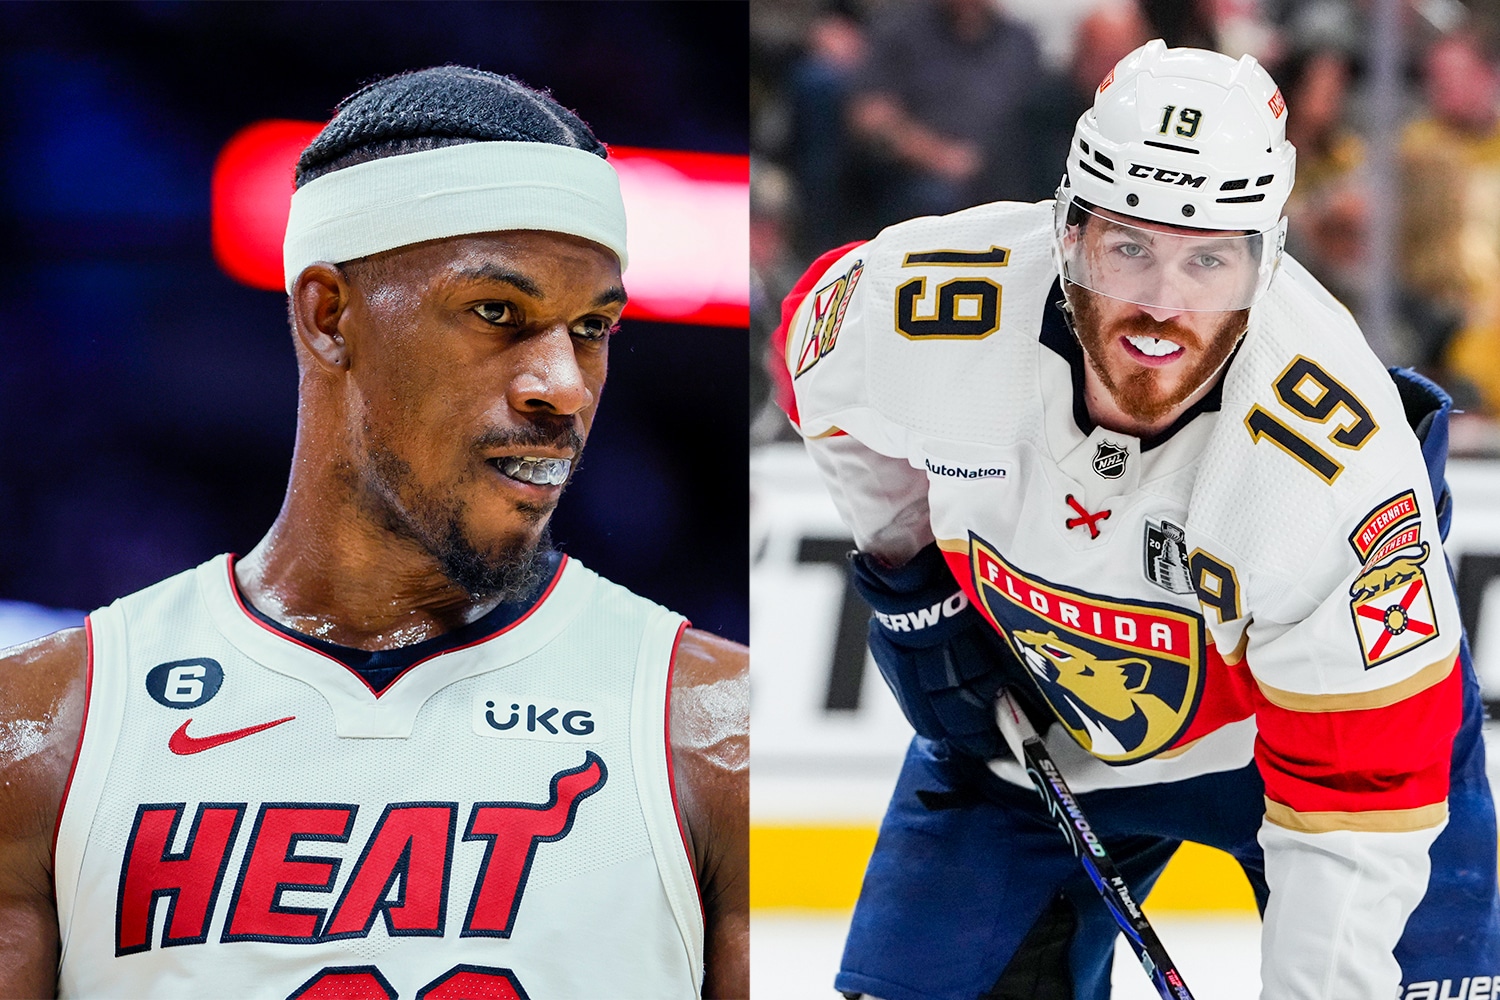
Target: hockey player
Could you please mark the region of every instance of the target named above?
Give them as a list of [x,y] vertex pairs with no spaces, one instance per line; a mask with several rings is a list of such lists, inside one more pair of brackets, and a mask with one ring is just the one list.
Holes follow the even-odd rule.
[[1001,685],[1017,693],[1139,899],[1184,839],[1220,847],[1242,862],[1263,912],[1262,996],[1283,1000],[1500,996],[1500,930],[1494,811],[1484,779],[1478,694],[1440,541],[1450,512],[1442,478],[1448,399],[1430,382],[1382,369],[1347,311],[1281,250],[1294,162],[1281,92],[1253,58],[1166,47],[1159,39],[1126,56],[1104,80],[1077,126],[1055,203],[998,203],[903,223],[818,261],[783,310],[789,410],[856,541],[855,582],[876,609],[870,648],[918,735],[912,743],[863,884],[836,986],[892,1000],[1107,997],[1115,926],[995,731],[991,705]]
[[285,505],[265,538],[240,560],[225,555],[90,614],[86,630],[70,629],[0,657],[0,996],[558,999],[744,997],[748,991],[746,651],[599,576],[548,546],[546,527],[593,425],[606,374],[609,337],[624,306],[625,218],[617,176],[588,125],[548,96],[507,77],[451,65],[376,81],[351,97],[301,156],[284,251],[299,379],[297,446]]

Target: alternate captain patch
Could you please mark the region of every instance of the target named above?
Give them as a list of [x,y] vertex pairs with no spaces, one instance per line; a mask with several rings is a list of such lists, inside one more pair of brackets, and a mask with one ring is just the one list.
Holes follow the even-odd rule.
[[1421,540],[1421,519],[1414,491],[1408,490],[1379,504],[1362,518],[1347,539],[1363,566],[1350,587],[1352,619],[1360,641],[1366,670],[1428,642],[1439,635],[1424,566],[1431,547]]
[[799,377],[835,348],[838,334],[849,302],[863,269],[863,260],[857,260],[845,274],[816,291],[812,297],[809,316],[806,322],[793,377]]
[[1198,614],[1178,607],[1140,602],[1128,603],[1066,588],[1021,572],[978,536],[970,534],[971,569],[984,612],[1013,645],[1040,691],[1071,736],[1091,754],[1110,764],[1140,761],[1171,747],[1188,725],[1202,691],[1203,621]]
[[1408,490],[1378,505],[1361,520],[1348,539],[1361,563],[1369,563],[1372,559],[1378,561],[1380,557],[1376,552],[1378,546],[1399,527],[1420,520],[1414,491]]
[[1145,576],[1152,583],[1173,593],[1182,594],[1194,593],[1195,589],[1190,576],[1184,528],[1165,519],[1158,521],[1147,517],[1145,521],[1144,565]]
[[1129,453],[1127,449],[1111,441],[1103,440],[1098,444],[1092,465],[1095,472],[1106,479],[1119,479],[1124,473]]

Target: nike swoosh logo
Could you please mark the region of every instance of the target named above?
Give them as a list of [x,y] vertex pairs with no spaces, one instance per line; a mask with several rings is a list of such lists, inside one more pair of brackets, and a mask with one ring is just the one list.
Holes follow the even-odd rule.
[[191,721],[191,717],[170,735],[168,749],[176,755],[187,755],[201,752],[260,732],[294,719],[294,715],[284,718],[214,735],[199,737],[189,736],[186,730]]

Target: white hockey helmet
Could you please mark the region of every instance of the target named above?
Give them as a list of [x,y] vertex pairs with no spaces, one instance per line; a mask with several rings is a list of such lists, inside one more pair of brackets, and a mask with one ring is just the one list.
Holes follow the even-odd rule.
[[[1295,150],[1285,137],[1287,108],[1277,85],[1252,56],[1233,59],[1217,52],[1190,48],[1169,49],[1157,38],[1124,57],[1099,85],[1093,106],[1078,119],[1057,201],[1057,249],[1060,272],[1068,281],[1107,295],[1149,305],[1182,305],[1181,290],[1160,290],[1159,277],[1144,276],[1137,257],[1123,270],[1086,255],[1078,235],[1080,212],[1107,212],[1127,219],[1111,219],[1113,226],[1128,229],[1128,219],[1170,226],[1183,242],[1213,234],[1222,245],[1235,248],[1250,259],[1254,280],[1227,283],[1219,274],[1214,290],[1184,307],[1217,311],[1248,307],[1268,286],[1279,263],[1285,232],[1281,211],[1294,183]],[[1173,244],[1157,227],[1144,227],[1164,250],[1194,252],[1192,243]]]

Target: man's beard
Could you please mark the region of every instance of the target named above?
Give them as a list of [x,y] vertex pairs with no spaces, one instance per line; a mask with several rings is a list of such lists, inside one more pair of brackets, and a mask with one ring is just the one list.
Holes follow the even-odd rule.
[[[1105,330],[1098,303],[1098,293],[1074,284],[1069,284],[1066,297],[1072,313],[1072,326],[1090,365],[1120,410],[1139,423],[1153,424],[1184,402],[1215,377],[1247,328],[1249,308],[1226,313],[1206,344],[1198,334],[1171,319],[1158,322],[1142,311],[1115,321]],[[1103,363],[1107,346],[1124,336],[1147,336],[1173,341],[1185,351],[1195,347],[1199,355],[1170,387],[1162,385],[1167,376],[1163,370],[1139,365],[1122,379],[1117,379]]]
[[482,552],[471,544],[463,532],[460,521],[455,517],[448,521],[446,533],[438,545],[427,549],[437,560],[445,575],[476,599],[497,599],[504,602],[516,602],[528,598],[539,588],[547,574],[552,546],[549,526],[544,526],[535,541],[524,537],[507,542],[496,552]]
[[[435,495],[415,483],[409,463],[383,446],[372,442],[359,490],[363,505],[387,531],[416,543],[434,559],[445,576],[476,599],[515,602],[534,594],[547,576],[552,545],[549,526],[544,523],[535,539],[524,533],[491,547],[481,547],[465,531],[467,505],[451,494]],[[543,445],[568,447],[573,453],[573,471],[577,470],[583,441],[572,427],[549,429],[533,424],[484,436],[476,442],[475,449]],[[546,521],[556,504],[519,504],[517,508],[527,525]]]

